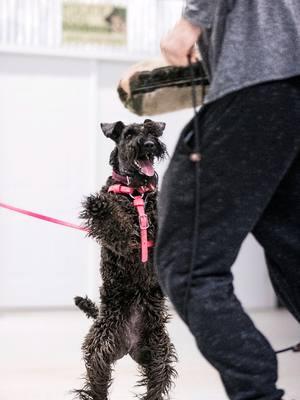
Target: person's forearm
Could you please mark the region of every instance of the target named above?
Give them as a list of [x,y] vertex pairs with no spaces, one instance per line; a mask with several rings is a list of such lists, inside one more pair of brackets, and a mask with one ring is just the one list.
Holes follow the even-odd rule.
[[204,28],[209,28],[211,25],[214,12],[216,5],[216,0],[186,0],[186,6],[183,13],[183,17],[191,23],[196,26]]

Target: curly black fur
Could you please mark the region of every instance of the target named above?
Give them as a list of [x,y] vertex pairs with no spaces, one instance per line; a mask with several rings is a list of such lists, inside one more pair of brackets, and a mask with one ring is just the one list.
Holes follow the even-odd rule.
[[95,319],[98,317],[99,311],[99,310],[95,303],[91,301],[88,297],[83,298],[79,296],[76,296],[74,299],[75,305],[80,309],[86,314],[88,318],[92,318]]
[[[77,297],[75,302],[87,315],[95,320],[82,346],[86,370],[85,386],[76,392],[79,400],[107,400],[111,377],[112,365],[120,358],[128,353],[139,365],[141,376],[140,384],[147,388],[142,400],[163,400],[167,396],[176,373],[173,364],[176,360],[175,348],[170,341],[165,325],[169,317],[165,303],[165,299],[158,283],[153,264],[153,250],[149,248],[149,259],[147,263],[142,263],[140,257],[140,232],[137,213],[130,196],[108,193],[109,186],[116,183],[110,176],[98,194],[89,196],[84,203],[81,216],[85,221],[85,225],[89,230],[89,235],[101,243],[101,266],[100,270],[103,282],[100,292],[101,307],[100,311],[90,299]],[[130,186],[135,187],[156,183],[156,175],[146,176],[138,161],[147,160],[153,162],[155,158],[163,158],[166,153],[166,148],[159,138],[164,128],[164,124],[146,120],[143,124],[133,124],[126,126],[121,122],[101,125],[106,136],[112,138],[117,144],[110,157],[110,163],[118,174],[130,176]],[[145,210],[149,218],[148,239],[154,241],[157,227],[156,190],[145,194]]]

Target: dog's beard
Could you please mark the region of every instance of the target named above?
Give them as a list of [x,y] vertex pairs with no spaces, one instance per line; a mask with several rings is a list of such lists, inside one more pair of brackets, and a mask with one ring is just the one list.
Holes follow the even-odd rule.
[[166,154],[166,147],[161,143],[154,152],[141,154],[139,153],[135,153],[132,158],[129,162],[129,169],[134,171],[132,173],[137,173],[145,177],[151,177],[155,176],[154,163],[156,160],[158,161],[164,158]]
[[141,159],[137,158],[139,159],[135,159],[130,163],[127,162],[119,159],[118,166],[119,164],[119,170],[121,173],[125,173],[128,175],[139,175],[147,177],[151,177],[154,176],[155,172],[154,167],[154,159],[146,158]]
[[115,148],[111,154],[110,163],[116,171],[117,171],[121,174],[132,176],[136,176],[138,175],[145,178],[149,177],[150,178],[155,175],[154,164],[155,160],[159,161],[165,158],[167,154],[166,147],[163,143],[159,141],[159,143],[154,151],[149,153],[141,153],[137,147],[133,146],[127,146],[125,151],[123,153],[122,149]]

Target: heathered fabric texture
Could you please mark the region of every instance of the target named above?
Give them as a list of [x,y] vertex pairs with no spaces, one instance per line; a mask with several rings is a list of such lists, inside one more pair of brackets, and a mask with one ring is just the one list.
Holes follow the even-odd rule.
[[184,13],[185,17],[196,26],[201,26],[204,30],[199,44],[204,63],[211,81],[211,86],[205,101],[209,103],[231,92],[262,82],[287,78],[300,74],[300,0],[188,0]]
[[[275,290],[296,319],[300,321],[300,137],[300,77],[281,81],[265,83],[238,91],[203,107],[198,116],[199,120],[202,156],[200,167],[200,205],[199,232],[196,262],[190,274],[195,207],[195,164],[189,159],[194,136],[189,142],[185,142],[193,128],[191,121],[182,132],[173,156],[163,179],[158,208],[159,227],[155,253],[155,262],[162,287],[193,334],[202,353],[219,372],[230,400],[280,400],[284,392],[276,388],[277,372],[277,361],[273,350],[267,340],[256,328],[234,294],[231,269],[245,237],[251,232],[264,248],[270,274]],[[191,288],[187,285],[191,277]]]

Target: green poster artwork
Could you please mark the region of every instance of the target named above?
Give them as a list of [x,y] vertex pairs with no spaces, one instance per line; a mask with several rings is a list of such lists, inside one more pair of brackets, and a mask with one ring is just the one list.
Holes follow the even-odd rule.
[[102,3],[100,4],[68,0],[63,2],[63,43],[104,45],[111,46],[122,46],[126,45],[126,32],[127,12],[126,7],[116,6],[109,4]]

